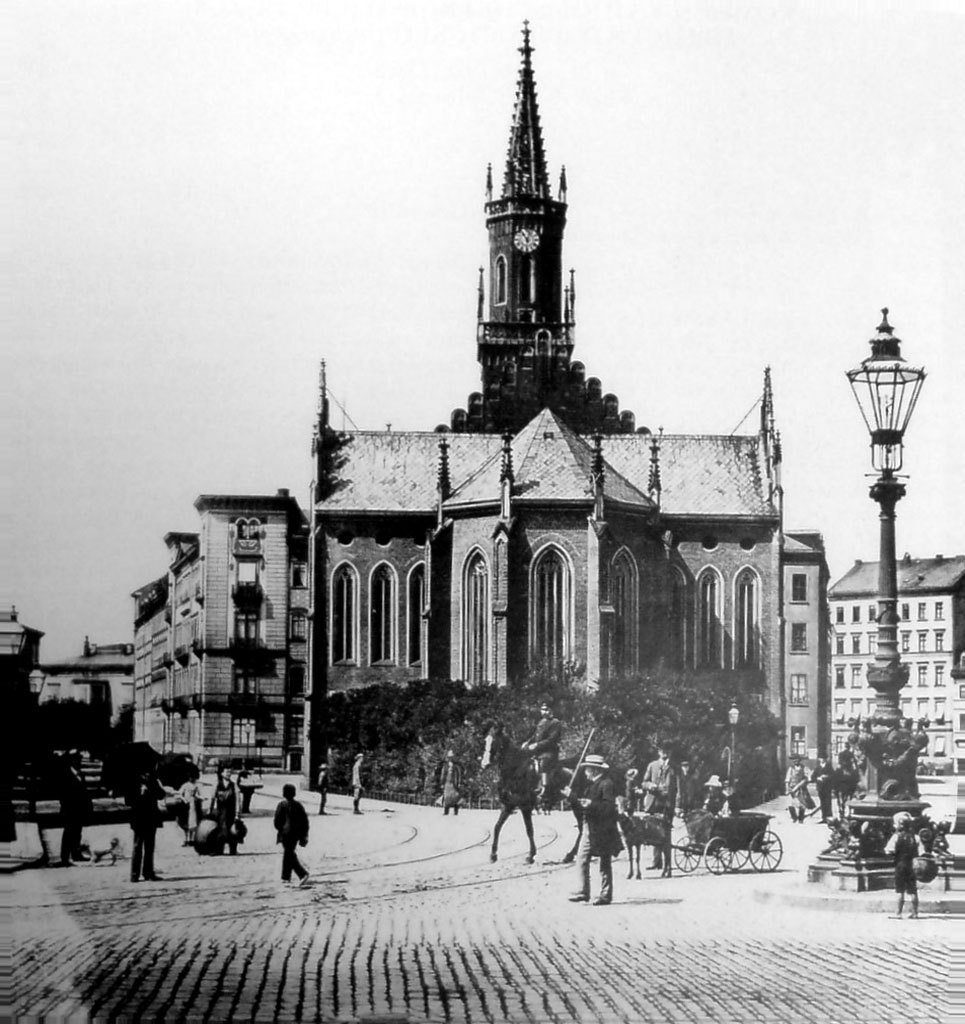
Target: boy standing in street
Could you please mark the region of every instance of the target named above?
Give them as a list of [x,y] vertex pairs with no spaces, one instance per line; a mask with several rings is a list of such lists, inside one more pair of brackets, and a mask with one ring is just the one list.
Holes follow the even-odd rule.
[[277,841],[283,847],[282,874],[282,883],[290,883],[293,870],[298,877],[300,886],[306,884],[309,879],[309,873],[299,861],[296,850],[298,846],[306,847],[309,833],[309,819],[304,807],[296,798],[296,786],[286,783],[283,787],[283,798],[276,807],[273,824],[277,834]]
[[906,812],[895,816],[895,831],[886,846],[886,853],[891,852],[894,858],[895,888],[898,898],[896,915],[899,920],[902,916],[906,892],[911,898],[912,910],[909,916],[912,920],[917,918],[919,906],[917,884],[913,863],[919,852],[918,842],[913,830],[913,822],[911,816]]

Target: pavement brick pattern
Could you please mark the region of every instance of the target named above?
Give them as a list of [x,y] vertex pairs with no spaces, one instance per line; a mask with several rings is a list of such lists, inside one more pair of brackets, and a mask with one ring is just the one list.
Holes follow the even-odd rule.
[[237,858],[201,858],[182,848],[171,824],[162,833],[158,859],[163,882],[130,884],[125,860],[112,867],[27,871],[15,876],[13,1019],[143,1021],[302,1021],[565,1022],[844,1024],[943,1024],[942,998],[957,922],[942,918],[896,921],[881,913],[779,907],[754,901],[752,888],[800,884],[800,868],[822,837],[808,827],[789,835],[788,868],[773,875],[678,876],[672,879],[617,880],[616,902],[606,909],[568,903],[572,870],[558,862],[573,837],[571,823],[562,813],[537,818],[538,864],[526,867],[521,823],[512,818],[504,831],[501,859],[492,865],[487,857],[492,812],[473,812],[447,819],[427,808],[372,809],[360,819],[336,802],[329,819],[312,819],[313,839],[305,857],[313,875],[308,887],[284,887],[279,879],[280,859],[267,818],[249,818],[250,838]]

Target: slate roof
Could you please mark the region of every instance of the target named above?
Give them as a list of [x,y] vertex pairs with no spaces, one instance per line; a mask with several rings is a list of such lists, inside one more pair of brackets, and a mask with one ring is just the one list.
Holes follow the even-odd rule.
[[[917,593],[954,591],[965,579],[965,555],[943,558],[916,559],[908,557],[900,558],[897,564],[897,582],[899,595],[912,595]],[[832,599],[857,596],[878,596],[879,562],[858,562],[830,587],[829,595]]]
[[[725,436],[721,435],[664,435],[660,444],[661,512],[671,515],[738,517],[773,517],[778,512],[769,500],[760,457],[759,441],[756,435]],[[646,489],[649,476],[651,436],[634,434],[607,436],[603,443],[605,456],[612,465],[638,487]]]
[[[332,495],[318,507],[325,512],[363,511],[378,514],[433,511],[436,506],[440,439],[444,436],[449,446],[451,492],[448,507],[498,500],[502,439],[494,434],[394,431],[348,432],[349,444],[342,450],[348,460],[340,471],[341,482]],[[665,435],[661,440],[660,465],[662,487],[661,508],[665,514],[724,517],[774,517],[778,513],[767,497],[757,436]],[[565,425],[546,408],[513,439],[514,497],[523,500],[589,501],[593,444]],[[643,434],[606,435],[601,443],[606,470],[605,493],[609,500],[640,507],[653,507],[648,494],[651,436]]]
[[[591,479],[593,447],[586,439],[576,434],[549,409],[545,409],[517,434],[512,442],[514,478],[514,499],[522,502],[537,501],[580,502],[589,504],[592,500]],[[498,500],[502,465],[502,445],[499,450],[455,491],[446,505],[450,507]],[[604,441],[605,495],[608,500],[650,509],[655,507],[650,498],[626,479],[606,461]]]

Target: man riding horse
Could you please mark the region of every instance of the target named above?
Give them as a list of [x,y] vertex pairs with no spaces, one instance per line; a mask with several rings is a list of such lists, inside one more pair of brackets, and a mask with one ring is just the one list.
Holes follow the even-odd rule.
[[549,810],[553,802],[554,788],[550,783],[558,763],[562,729],[560,721],[553,716],[552,708],[548,700],[543,700],[540,705],[540,719],[532,736],[522,744],[521,749],[537,759],[539,770],[539,779],[538,802],[544,810]]

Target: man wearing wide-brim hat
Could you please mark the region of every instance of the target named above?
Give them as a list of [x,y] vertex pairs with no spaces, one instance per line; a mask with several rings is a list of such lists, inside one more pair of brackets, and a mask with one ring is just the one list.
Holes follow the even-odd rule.
[[596,906],[610,905],[613,898],[612,856],[620,851],[622,845],[617,825],[617,813],[614,784],[607,774],[609,767],[601,755],[590,754],[583,759],[582,766],[588,783],[579,802],[584,811],[585,823],[576,856],[577,890],[569,897],[572,902],[590,902],[590,862],[593,856],[599,857],[601,882],[600,896],[592,902]]

